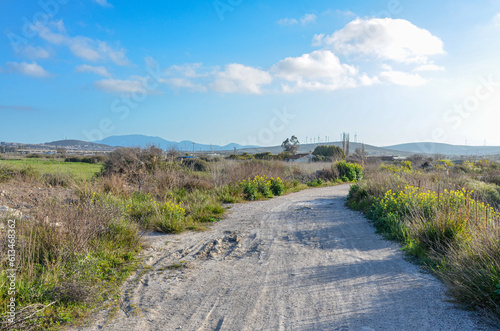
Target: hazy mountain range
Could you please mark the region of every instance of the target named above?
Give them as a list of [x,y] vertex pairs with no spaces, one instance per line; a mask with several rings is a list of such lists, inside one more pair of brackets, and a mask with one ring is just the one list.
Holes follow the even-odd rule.
[[[103,147],[107,146],[118,147],[139,147],[143,148],[153,145],[166,150],[173,147],[180,151],[193,152],[193,143],[196,152],[233,152],[236,147],[239,153],[246,152],[252,154],[266,152],[270,152],[274,154],[282,152],[281,146],[270,146],[266,147],[254,146],[245,146],[233,143],[222,146],[218,145],[199,144],[189,140],[178,142],[165,140],[164,138],[142,135],[124,135],[122,136],[111,136],[99,141],[89,142],[74,140],[65,140],[46,143],[48,145],[63,147],[74,146]],[[440,143],[422,142],[408,143],[382,147],[365,144],[365,151],[371,156],[393,155],[396,156],[408,156],[414,154],[440,154],[450,156],[493,155],[500,154],[500,146],[476,146],[454,145]],[[312,152],[317,145],[321,145],[326,143],[321,143],[317,144],[302,144],[298,153],[305,153]],[[350,153],[354,153],[356,148],[361,148],[361,143],[350,142]],[[333,145],[342,146],[342,142],[331,142],[326,145]]]
[[120,146],[123,147],[139,147],[144,148],[153,145],[165,150],[175,147],[178,151],[193,151],[193,147],[196,152],[202,151],[205,152],[214,151],[229,150],[257,147],[259,146],[243,146],[235,143],[231,143],[223,146],[217,145],[213,145],[201,144],[186,140],[181,142],[169,141],[159,137],[140,135],[124,135],[122,136],[110,136],[98,141],[94,141],[94,143],[103,144],[116,147]]

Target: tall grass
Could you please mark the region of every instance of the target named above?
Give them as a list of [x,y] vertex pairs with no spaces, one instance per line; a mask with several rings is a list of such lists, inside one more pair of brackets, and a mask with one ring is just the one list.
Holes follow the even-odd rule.
[[[496,196],[484,194],[491,186],[475,179],[471,176],[455,175],[447,169],[426,173],[408,169],[395,171],[387,166],[369,175],[370,179],[352,186],[348,198],[348,205],[352,208],[365,211],[374,222],[380,232],[390,238],[402,242],[406,251],[417,258],[427,267],[438,275],[447,285],[452,296],[466,306],[482,309],[500,317],[500,215],[496,206]],[[481,191],[476,193],[464,186],[472,184]],[[461,184],[466,184],[458,189],[449,189],[444,187],[457,187]]]
[[[18,307],[27,307],[16,318],[17,322],[34,313],[34,308],[39,311],[17,327],[47,329],[50,325],[59,324],[79,316],[85,307],[93,305],[107,298],[117,290],[118,283],[126,277],[139,247],[138,227],[134,224],[122,219],[120,211],[113,205],[86,200],[65,204],[55,200],[49,200],[31,212],[29,217],[15,219],[16,265],[12,268],[5,253],[8,249],[7,231],[1,231],[1,260],[0,283],[6,284],[9,269],[16,269],[16,303]],[[3,288],[0,292],[0,306],[4,307],[11,296]],[[9,325],[3,315],[2,326]]]

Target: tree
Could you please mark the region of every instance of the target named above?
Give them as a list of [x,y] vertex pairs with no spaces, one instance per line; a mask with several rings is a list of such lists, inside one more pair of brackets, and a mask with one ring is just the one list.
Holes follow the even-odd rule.
[[298,151],[300,147],[300,143],[297,137],[295,136],[290,137],[292,138],[288,138],[281,144],[281,148],[282,146],[284,152],[288,152],[292,154],[297,154]]
[[340,160],[345,158],[344,151],[340,147],[332,145],[328,146],[329,145],[320,145],[316,147],[312,153],[317,161],[327,161],[325,160],[333,161]]

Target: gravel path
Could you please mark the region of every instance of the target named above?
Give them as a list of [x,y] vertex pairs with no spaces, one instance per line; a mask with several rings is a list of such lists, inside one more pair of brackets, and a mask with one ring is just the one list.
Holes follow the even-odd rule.
[[151,269],[125,283],[121,310],[111,319],[105,311],[98,313],[91,325],[80,329],[87,330],[302,330],[492,330],[486,326],[480,326],[477,318],[473,313],[462,310],[447,302],[443,285],[430,274],[422,272],[419,267],[407,262],[398,246],[376,235],[373,226],[359,213],[351,211],[344,206],[348,185],[307,190],[265,201],[234,205],[225,219],[204,232],[193,232],[176,235],[153,235],[146,237],[150,247],[144,251]]

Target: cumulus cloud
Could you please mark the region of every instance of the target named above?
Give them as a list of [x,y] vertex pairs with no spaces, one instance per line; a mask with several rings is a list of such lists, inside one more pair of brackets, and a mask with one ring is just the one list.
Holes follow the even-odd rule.
[[381,81],[397,85],[410,86],[418,86],[425,85],[428,81],[422,77],[418,74],[412,74],[404,72],[398,71],[385,71],[380,73],[379,77]]
[[169,68],[166,72],[167,74],[172,75],[179,74],[185,77],[194,78],[201,77],[205,77],[209,75],[203,67],[202,63],[185,63],[187,64],[179,65],[174,65]]
[[332,52],[328,50],[320,50],[297,57],[289,57],[280,61],[271,68],[271,70],[275,76],[289,83],[282,84],[283,91],[288,92],[293,92],[305,90],[326,90],[331,91],[343,88],[354,87],[360,85],[371,84],[365,75],[361,81],[358,76],[358,69],[353,66],[341,63],[338,57]]
[[94,66],[86,64],[78,65],[75,69],[76,72],[83,73],[85,72],[92,73],[102,76],[106,77],[110,77],[111,75],[108,71],[104,66]]
[[310,23],[315,23],[317,18],[315,14],[306,14],[301,18],[300,19],[300,23],[301,21],[302,25],[306,25]]
[[298,20],[294,18],[283,18],[285,19],[280,19],[278,22],[279,25],[287,26],[288,25],[293,25],[298,23]]
[[433,64],[426,64],[417,67],[412,71],[443,71],[446,69],[442,66],[440,66]]
[[171,86],[175,88],[185,88],[191,91],[192,92],[205,92],[207,91],[207,87],[201,84],[195,83],[191,80],[185,78],[181,78],[175,77],[173,78],[167,78],[162,80],[162,82]]
[[95,82],[96,87],[102,90],[107,92],[124,93],[147,93],[145,88],[144,83],[141,79],[134,78],[127,80],[123,80],[108,78]]
[[499,13],[495,15],[493,19],[493,25],[496,27],[500,27],[500,13]]
[[300,19],[290,18],[285,18],[281,19],[277,22],[279,25],[286,26],[298,24],[299,22],[303,25],[305,25],[316,22],[317,16],[314,14],[308,14],[310,13],[303,15]]
[[75,56],[86,60],[95,62],[101,60],[109,60],[118,65],[127,65],[131,63],[126,56],[123,48],[117,46],[113,47],[104,41],[96,40],[83,36],[78,36],[72,37],[67,34],[62,20],[55,22],[51,22],[45,26],[40,24],[32,27],[39,33],[40,37],[52,44],[59,45],[64,45],[68,47]]
[[36,47],[28,45],[29,46],[22,47],[21,49],[21,53],[25,56],[32,59],[36,59],[38,58],[45,59],[50,57],[50,53],[45,49],[41,47]]
[[256,68],[234,63],[232,64],[226,65],[225,70],[217,72],[215,75],[215,80],[210,84],[210,88],[215,91],[225,93],[263,94],[262,85],[268,85],[273,81],[272,76],[267,72]]
[[106,1],[108,0],[95,0],[95,2],[104,7],[112,7],[114,6]]
[[443,43],[439,38],[433,35],[428,31],[418,27],[406,20],[400,19],[383,18],[363,19],[357,18],[349,23],[342,29],[330,35],[318,34],[313,39],[313,44],[330,47],[337,52],[343,54],[358,54],[368,56],[375,56],[380,59],[385,60],[390,60],[401,63],[419,63],[424,64],[428,62],[429,56],[435,55],[444,54]]
[[35,62],[30,63],[24,62],[19,63],[15,62],[6,62],[6,73],[19,73],[28,76],[39,78],[49,77],[50,73],[47,71],[40,65]]
[[336,12],[338,15],[347,16],[355,16],[355,15],[352,11],[348,10],[338,10],[337,8]]

